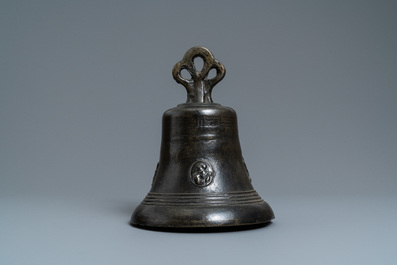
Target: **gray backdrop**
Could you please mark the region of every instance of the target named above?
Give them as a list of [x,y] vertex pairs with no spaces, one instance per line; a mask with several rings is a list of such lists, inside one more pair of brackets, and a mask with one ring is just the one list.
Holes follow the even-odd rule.
[[[200,264],[204,263],[253,264],[396,264],[397,230],[395,224],[397,216],[397,1],[8,1],[2,0],[0,7],[0,264]],[[255,188],[274,209],[277,218],[272,224],[262,229],[240,232],[208,234],[180,234],[145,231],[128,226],[128,220],[134,208],[148,192],[159,154],[162,112],[185,101],[186,91],[172,79],[171,70],[189,48],[198,45],[208,47],[227,69],[225,79],[214,88],[213,101],[235,109],[238,115],[241,146]]]

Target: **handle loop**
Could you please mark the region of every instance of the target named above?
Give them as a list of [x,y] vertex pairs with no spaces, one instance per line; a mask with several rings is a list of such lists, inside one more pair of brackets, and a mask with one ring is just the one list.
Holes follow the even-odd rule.
[[[187,91],[187,103],[212,103],[213,101],[211,95],[213,87],[224,78],[226,71],[222,63],[215,59],[212,53],[207,48],[198,46],[190,49],[186,52],[182,60],[175,65],[172,72],[174,79],[185,87]],[[201,71],[197,71],[193,60],[198,57],[203,58],[203,66]],[[181,71],[185,69],[191,74],[191,79],[182,78]],[[216,76],[208,80],[208,74],[212,69],[216,69]]]

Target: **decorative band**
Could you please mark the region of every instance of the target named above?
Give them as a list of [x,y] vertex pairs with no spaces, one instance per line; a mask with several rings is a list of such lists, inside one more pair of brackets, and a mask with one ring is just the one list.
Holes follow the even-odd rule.
[[220,206],[241,205],[248,204],[259,203],[263,202],[262,198],[259,196],[255,190],[251,190],[247,191],[243,191],[224,193],[209,193],[205,194],[197,193],[165,193],[149,192],[145,199],[143,200],[142,204],[147,205],[170,206],[194,206],[198,207],[203,206]]

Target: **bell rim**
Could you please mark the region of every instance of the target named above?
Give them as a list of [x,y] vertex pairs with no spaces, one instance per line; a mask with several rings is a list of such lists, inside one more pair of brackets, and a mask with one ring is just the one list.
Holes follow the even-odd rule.
[[135,210],[131,217],[129,224],[135,227],[147,229],[190,229],[195,230],[206,229],[227,228],[244,229],[250,227],[265,225],[271,222],[275,217],[272,208],[264,201],[263,202],[243,205],[213,206],[202,206],[198,207],[190,206],[171,206],[150,205],[140,204]]
[[172,226],[148,226],[139,224],[135,224],[129,221],[129,225],[135,228],[145,230],[165,232],[196,233],[229,232],[238,231],[242,231],[263,228],[273,223],[274,216],[273,218],[266,222],[257,223],[249,224],[234,225],[212,226],[178,226],[180,227]]

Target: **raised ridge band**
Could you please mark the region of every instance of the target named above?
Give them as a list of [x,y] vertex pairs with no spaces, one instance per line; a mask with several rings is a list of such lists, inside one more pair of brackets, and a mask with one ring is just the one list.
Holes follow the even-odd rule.
[[250,190],[248,191],[244,191],[224,193],[209,193],[205,194],[197,193],[165,193],[149,192],[141,204],[146,205],[171,206],[191,206],[195,207],[210,206],[219,206],[242,205],[246,204],[261,203],[265,201],[259,196],[255,190]]

